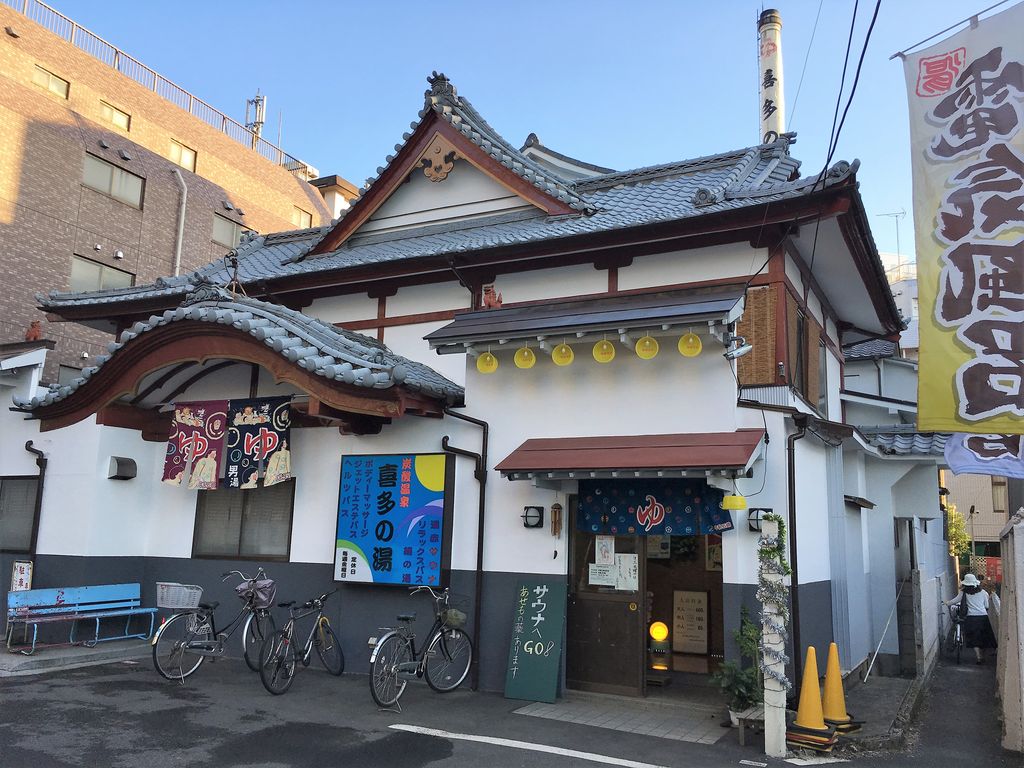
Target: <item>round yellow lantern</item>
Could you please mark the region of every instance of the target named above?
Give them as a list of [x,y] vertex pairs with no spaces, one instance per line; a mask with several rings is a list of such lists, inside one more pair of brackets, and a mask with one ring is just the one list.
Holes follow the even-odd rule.
[[598,363],[605,364],[610,362],[614,359],[616,352],[614,344],[605,339],[597,342],[594,344],[592,352],[594,358]]
[[552,351],[552,360],[556,365],[564,367],[572,364],[574,360],[574,353],[571,347],[563,342],[555,347]]
[[516,351],[514,358],[514,363],[518,369],[529,369],[534,367],[537,358],[535,353],[528,346],[524,346]]
[[677,346],[679,353],[685,357],[696,357],[702,352],[702,343],[699,336],[691,332],[689,332],[680,338]]
[[482,354],[477,358],[476,365],[478,371],[483,374],[490,374],[495,372],[498,368],[498,359],[489,351]]
[[656,621],[650,625],[649,632],[651,639],[658,643],[663,642],[669,637],[669,631],[667,626],[664,622]]
[[637,356],[644,360],[649,360],[654,358],[659,352],[659,345],[656,339],[647,334],[636,342],[635,349]]

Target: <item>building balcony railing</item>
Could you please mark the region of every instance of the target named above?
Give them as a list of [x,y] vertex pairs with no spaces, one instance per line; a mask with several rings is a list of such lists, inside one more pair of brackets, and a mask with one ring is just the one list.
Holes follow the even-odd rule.
[[917,267],[916,262],[906,262],[897,265],[886,270],[886,276],[890,285],[906,280],[917,280]]
[[104,63],[241,144],[245,145],[270,161],[285,168],[303,180],[308,180],[310,172],[308,165],[257,135],[244,125],[234,120],[103,39],[39,0],[0,0],[4,4],[14,9],[91,56]]

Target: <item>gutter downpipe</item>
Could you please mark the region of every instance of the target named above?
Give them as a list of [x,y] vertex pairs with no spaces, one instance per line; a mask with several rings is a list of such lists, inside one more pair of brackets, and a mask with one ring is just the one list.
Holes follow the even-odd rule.
[[187,186],[178,168],[171,169],[176,177],[180,190],[180,199],[178,215],[178,221],[175,245],[175,253],[173,274],[175,277],[179,276],[181,265],[181,255],[183,242],[187,196]]
[[795,442],[805,437],[808,423],[808,415],[801,413],[793,414],[793,420],[798,430],[788,436],[786,445],[787,459],[787,481],[789,520],[788,540],[791,571],[791,603],[794,668],[794,690],[799,691],[802,679],[802,663],[800,630],[797,531],[796,487],[795,468]]
[[479,485],[477,555],[474,581],[475,587],[473,614],[472,640],[474,651],[471,672],[471,690],[478,690],[480,674],[479,670],[483,573],[484,526],[486,506],[487,458],[489,434],[489,426],[488,422],[456,412],[447,407],[442,411],[449,416],[482,427],[482,441],[481,454],[450,446],[448,435],[443,436],[441,443],[444,452],[463,456],[475,460],[475,470],[474,475]]
[[39,469],[38,480],[38,485],[34,507],[34,519],[33,528],[31,536],[31,548],[34,555],[36,547],[36,542],[41,512],[43,493],[44,480],[48,459],[43,451],[33,447],[33,440],[28,440],[25,444],[25,450],[36,456],[36,463]]

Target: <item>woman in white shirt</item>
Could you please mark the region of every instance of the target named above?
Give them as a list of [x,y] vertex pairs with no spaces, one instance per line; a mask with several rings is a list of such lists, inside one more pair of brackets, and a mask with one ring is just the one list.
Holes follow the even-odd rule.
[[981,587],[980,582],[974,574],[967,573],[961,581],[961,589],[955,597],[945,603],[947,605],[959,604],[962,600],[966,602],[966,615],[963,628],[965,645],[974,649],[978,665],[983,663],[983,649],[996,648],[997,644],[988,618],[989,594]]

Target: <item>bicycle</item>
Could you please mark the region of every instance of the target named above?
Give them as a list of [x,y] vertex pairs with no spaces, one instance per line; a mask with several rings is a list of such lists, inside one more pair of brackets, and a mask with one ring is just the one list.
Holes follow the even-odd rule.
[[473,658],[473,648],[470,638],[462,629],[466,614],[450,606],[450,594],[447,588],[439,593],[427,586],[411,589],[411,595],[426,589],[434,600],[434,621],[421,652],[417,653],[414,634],[409,625],[417,618],[415,613],[400,614],[396,619],[404,625],[382,629],[386,632],[375,642],[370,661],[370,687],[373,698],[380,709],[388,709],[396,706],[406,687],[409,679],[423,677],[432,690],[441,693],[453,691],[461,685],[468,674]]
[[264,641],[260,654],[259,670],[262,683],[270,694],[279,695],[285,693],[293,682],[297,665],[295,642],[295,622],[316,613],[316,618],[302,649],[301,661],[303,666],[309,667],[314,647],[325,668],[331,675],[340,676],[344,670],[344,657],[340,644],[323,611],[324,601],[338,590],[333,591],[307,601],[299,609],[295,609],[295,601],[279,603],[279,607],[289,609],[289,619],[284,628],[272,634]]
[[176,607],[188,609],[174,614],[159,627],[152,640],[154,666],[164,678],[182,681],[195,672],[207,657],[215,657],[224,655],[227,640],[237,628],[242,627],[242,650],[246,663],[252,671],[258,671],[258,653],[266,636],[273,633],[275,624],[269,609],[276,593],[275,581],[267,578],[262,566],[253,577],[236,570],[222,574],[222,582],[236,574],[244,580],[234,588],[244,605],[236,616],[222,631],[217,632],[214,613],[220,602],[205,603],[198,602],[202,588],[178,585],[191,593],[186,600],[195,600],[193,605]]
[[962,650],[964,646],[963,627],[964,620],[959,613],[959,604],[947,605],[952,623],[951,630],[951,634],[949,642],[952,647],[949,652],[955,653],[956,663],[959,665],[961,661]]

